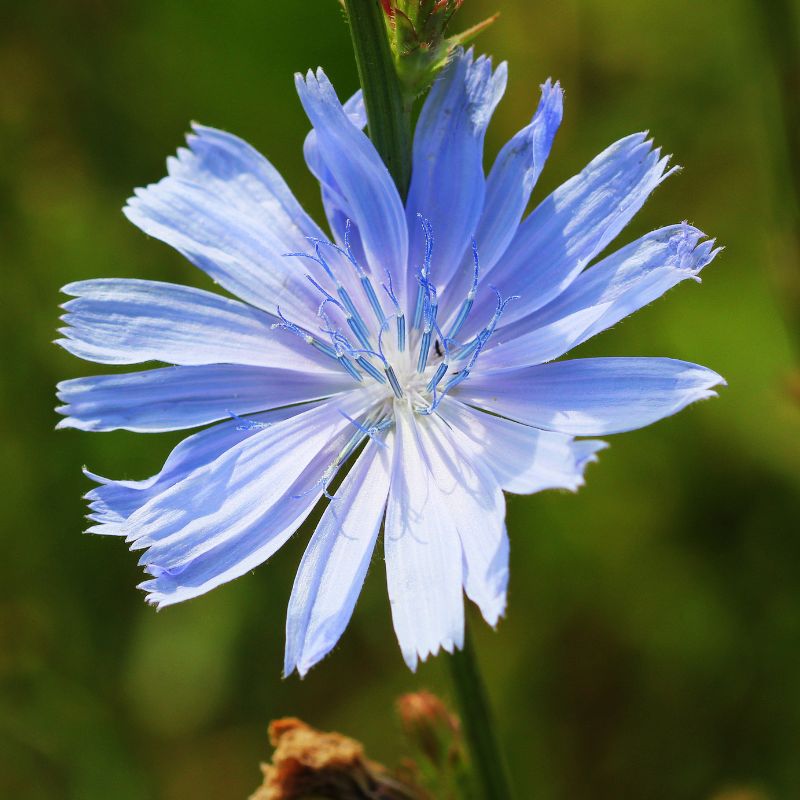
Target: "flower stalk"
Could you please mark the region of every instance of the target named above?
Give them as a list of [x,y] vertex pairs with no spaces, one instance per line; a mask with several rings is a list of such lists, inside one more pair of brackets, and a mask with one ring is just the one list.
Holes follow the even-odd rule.
[[511,788],[506,769],[504,754],[499,745],[495,732],[487,695],[472,642],[468,624],[466,624],[463,649],[454,651],[447,659],[460,713],[463,730],[470,754],[470,766],[480,787],[480,797],[486,800],[508,800],[512,797]]
[[402,89],[393,60],[386,31],[385,13],[380,0],[344,0],[359,78],[366,106],[369,135],[387,167],[402,197],[405,198],[410,180],[411,166],[410,106],[404,102]]

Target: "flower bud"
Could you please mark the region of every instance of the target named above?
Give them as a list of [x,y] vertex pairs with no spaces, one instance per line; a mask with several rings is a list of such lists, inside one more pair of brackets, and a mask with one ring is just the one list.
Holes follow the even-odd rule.
[[456,11],[461,7],[463,0],[381,0],[386,20],[397,71],[407,99],[410,102],[429,87],[457,47],[471,41],[497,18],[497,14],[461,33],[450,37],[444,36],[449,24]]
[[403,695],[397,699],[397,711],[404,731],[411,742],[433,765],[440,768],[458,758],[460,749],[460,726],[458,718],[449,711],[441,700],[430,692],[422,691]]

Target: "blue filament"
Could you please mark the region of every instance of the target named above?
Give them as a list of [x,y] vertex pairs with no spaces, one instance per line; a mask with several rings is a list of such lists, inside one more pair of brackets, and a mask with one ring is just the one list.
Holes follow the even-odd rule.
[[430,276],[434,241],[432,225],[422,214],[416,213],[421,222],[425,237],[425,247],[423,263],[418,275],[419,285],[412,326],[418,328],[421,322],[424,307],[427,299],[429,299]]
[[277,307],[277,315],[281,321],[272,325],[272,329],[281,329],[290,331],[326,355],[337,360],[338,356],[334,349],[320,341],[303,329],[288,320],[281,311],[280,307]]
[[397,333],[397,347],[399,352],[404,352],[406,343],[406,333],[405,316],[398,300],[394,292],[391,274],[387,268],[386,272],[388,285],[384,284],[382,285],[385,292],[386,292],[394,306],[395,310]]
[[356,363],[368,374],[381,384],[385,383],[386,379],[382,373],[362,355],[359,355],[356,359]]
[[387,366],[384,371],[391,387],[396,397],[401,399],[403,396],[403,392],[393,368],[391,366]]
[[474,268],[473,279],[472,284],[466,298],[463,302],[458,314],[449,331],[448,337],[452,339],[456,336],[466,320],[472,308],[477,291],[479,276],[479,261],[477,243],[473,238],[472,245],[472,249]]
[[417,367],[417,373],[423,373],[426,366],[429,354],[432,336],[432,330],[427,330],[423,332],[420,344],[420,349]]
[[360,279],[363,289],[379,323],[382,324],[385,320],[385,314],[376,294],[368,275],[363,275]]

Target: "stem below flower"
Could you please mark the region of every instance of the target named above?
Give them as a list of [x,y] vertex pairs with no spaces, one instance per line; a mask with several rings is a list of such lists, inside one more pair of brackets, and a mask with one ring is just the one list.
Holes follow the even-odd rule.
[[410,179],[411,161],[410,115],[403,98],[402,90],[389,45],[383,9],[379,0],[344,0],[349,23],[359,78],[363,93],[367,114],[369,135],[387,167],[403,199],[406,195]]
[[479,669],[468,625],[465,629],[464,647],[447,658],[450,668],[465,736],[469,749],[470,765],[480,784],[482,798],[486,800],[509,800],[512,796],[506,769],[504,755],[495,736],[486,690]]

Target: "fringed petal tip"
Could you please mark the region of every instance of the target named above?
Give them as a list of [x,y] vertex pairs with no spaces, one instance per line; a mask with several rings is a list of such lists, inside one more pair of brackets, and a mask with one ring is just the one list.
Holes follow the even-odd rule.
[[416,672],[419,663],[427,661],[428,658],[437,656],[442,650],[452,655],[454,651],[463,649],[464,639],[463,628],[456,640],[448,637],[431,649],[424,649],[404,650],[403,655],[404,661],[412,672]]
[[[93,525],[84,530],[84,534],[107,536],[122,538],[124,534],[122,523],[111,521],[99,521],[98,524]],[[93,521],[99,520],[101,515],[94,515],[90,514],[86,517]]]
[[540,84],[541,98],[537,112],[538,114],[556,111],[559,115],[559,119],[563,109],[563,104],[564,92],[559,80],[553,81],[552,77],[548,77],[544,83]]
[[563,488],[572,493],[577,493],[586,483],[585,473],[589,465],[599,461],[598,454],[610,446],[607,442],[600,440],[577,440],[573,442],[572,447],[575,457],[575,480],[572,486],[564,486]]
[[301,681],[306,678],[311,669],[317,665],[332,652],[332,648],[324,653],[318,653],[304,654],[295,661],[288,659],[285,661],[282,674],[284,680],[290,678],[295,671]]
[[507,605],[506,595],[504,591],[502,596],[498,598],[495,606],[489,608],[485,607],[481,609],[482,616],[487,624],[494,630],[496,630],[500,622],[505,616]]
[[710,238],[701,230],[684,220],[669,240],[669,249],[668,264],[678,269],[691,273],[691,277],[699,281],[699,272],[712,261],[725,247],[716,245],[716,238]]

